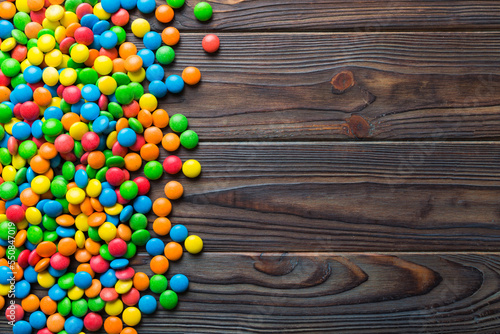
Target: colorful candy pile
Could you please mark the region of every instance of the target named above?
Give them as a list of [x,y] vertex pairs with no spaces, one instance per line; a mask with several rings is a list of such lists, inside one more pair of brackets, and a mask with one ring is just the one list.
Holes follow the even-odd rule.
[[[183,173],[188,179],[200,175],[201,165],[195,160],[183,161],[172,153],[160,164],[160,145],[168,152],[174,152],[181,146],[190,150],[198,145],[198,135],[188,128],[188,119],[180,114],[169,116],[165,109],[158,109],[158,99],[181,92],[185,84],[196,85],[202,76],[196,67],[188,67],[179,75],[165,76],[164,65],[171,64],[176,56],[173,47],[180,40],[179,30],[167,26],[161,34],[151,30],[149,21],[139,18],[130,23],[129,11],[137,8],[142,14],[154,13],[158,21],[169,24],[174,18],[174,8],[182,7],[185,0],[167,0],[167,4],[156,7],[155,0],[10,0],[0,4],[0,308],[7,304],[6,316],[16,334],[78,333],[103,329],[108,333],[133,334],[142,314],[151,314],[157,310],[157,298],[146,291],[158,294],[160,306],[168,310],[176,308],[179,294],[188,290],[189,279],[181,273],[165,278],[170,262],[179,260],[185,250],[192,254],[200,253],[203,241],[180,224],[172,226],[168,218],[172,208],[171,201],[183,196],[183,186],[173,179],[164,185],[165,196],[152,201],[148,195],[152,180],[158,180],[165,174]],[[143,245],[152,258],[150,264],[153,277],[133,269],[128,262]],[[201,2],[194,7],[194,16],[201,21],[208,21],[213,14],[209,3]],[[220,45],[216,35],[207,35],[201,43],[206,52],[216,52]],[[150,236],[147,216],[151,211],[156,215],[152,227],[156,236],[169,236],[171,240],[166,245],[160,238]],[[138,50],[134,43],[126,41],[128,26],[136,37],[142,39],[145,48]],[[48,295],[40,299],[32,291],[37,285],[48,290]],[[144,176],[133,177],[132,172],[142,172]]]

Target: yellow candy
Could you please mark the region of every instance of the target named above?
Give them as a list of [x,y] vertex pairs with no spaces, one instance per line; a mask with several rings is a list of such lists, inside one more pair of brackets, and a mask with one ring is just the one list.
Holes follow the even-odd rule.
[[45,271],[38,273],[37,280],[39,285],[45,288],[49,288],[53,286],[54,285],[56,281],[54,277],[50,275],[48,271],[46,269]]
[[122,316],[123,322],[127,324],[129,326],[136,326],[141,320],[141,313],[138,308],[132,307],[127,307],[123,312]]
[[9,284],[0,284],[0,296],[7,296],[9,294],[11,287],[11,285]]
[[105,56],[100,56],[95,59],[94,64],[94,68],[97,72],[98,74],[102,75],[106,75],[112,72],[113,68],[113,63],[111,59],[109,57]]
[[65,11],[63,7],[59,5],[50,5],[46,10],[45,15],[47,19],[54,22],[57,21],[61,20],[64,17]]
[[43,175],[38,175],[32,180],[31,185],[32,190],[37,194],[43,194],[49,190],[50,188],[50,181],[48,177]]
[[89,131],[88,125],[82,122],[76,122],[70,126],[69,133],[72,138],[79,141],[82,139],[83,135]]
[[106,12],[102,7],[101,3],[99,1],[94,7],[93,14],[97,16],[100,20],[108,20],[111,16],[111,14]]
[[88,218],[84,213],[80,213],[75,219],[75,225],[77,229],[84,232],[88,231],[89,226],[88,223]]
[[84,293],[84,290],[76,286],[74,286],[68,290],[67,295],[69,299],[73,300],[77,300],[83,297]]
[[123,205],[116,203],[116,204],[110,207],[104,207],[104,210],[107,214],[112,215],[116,215],[120,214],[123,209]]
[[12,50],[17,44],[16,40],[12,37],[6,39],[1,43],[0,50],[4,52],[8,52]]
[[35,207],[31,207],[27,208],[25,215],[28,222],[33,225],[39,225],[42,221],[42,215],[40,211]]
[[185,239],[184,244],[185,247],[188,252],[192,254],[198,254],[203,248],[203,242],[202,240],[199,236],[195,235],[190,235]]
[[43,61],[44,59],[44,55],[42,51],[37,47],[33,47],[28,51],[27,56],[27,58],[30,63],[35,66],[36,66],[40,65]]
[[71,50],[70,55],[71,53],[71,58],[77,63],[84,63],[89,57],[89,50],[87,46],[82,44],[76,44]]
[[28,13],[28,15],[31,11],[27,3],[29,1],[25,0],[16,0],[15,4],[18,11],[21,12]]
[[[43,82],[49,86],[55,86],[59,81],[59,74],[56,68],[52,67],[48,67],[43,70],[42,78]],[[34,49],[33,47],[30,51]]]
[[194,178],[198,176],[201,172],[201,166],[199,162],[193,159],[192,159],[185,161],[182,167],[182,172],[183,170],[184,175],[190,178]]
[[37,42],[37,46],[39,50],[45,53],[46,53],[54,49],[56,45],[56,41],[54,37],[53,36],[49,34],[45,34],[40,37]]
[[112,149],[113,145],[116,143],[117,139],[117,131],[112,131],[108,136],[106,140],[106,146],[110,149]]
[[80,188],[76,187],[69,189],[66,194],[66,200],[71,204],[78,205],[76,204],[81,204],[85,199],[86,194],[84,190]]
[[15,178],[17,171],[13,166],[9,165],[7,166],[5,166],[2,172],[2,177],[4,180],[5,181],[9,181],[13,182],[15,179]]
[[116,237],[116,233],[117,231],[115,225],[109,222],[104,222],[98,229],[98,234],[102,240],[109,242]]
[[73,85],[76,82],[77,78],[77,73],[75,69],[71,68],[66,68],[60,73],[59,80],[60,81],[62,85],[67,86]]
[[30,66],[32,66],[30,62],[27,60],[29,59],[25,59],[25,60],[21,62],[21,70],[23,73],[26,69],[27,68]]
[[96,179],[91,179],[88,184],[86,188],[87,195],[94,198],[99,196],[101,193],[102,189],[102,185],[100,181]]
[[116,299],[116,300],[109,302],[108,301],[105,305],[105,311],[108,315],[112,316],[116,316],[120,314],[123,310],[123,303],[120,299]]
[[17,169],[18,170],[25,166],[26,164],[26,159],[22,158],[21,156],[17,154],[12,157],[12,163],[13,167]]
[[54,49],[45,55],[45,62],[48,66],[52,67],[56,67],[60,65],[62,62],[63,56],[61,51],[56,49]]
[[56,28],[60,26],[60,25],[59,21],[50,21],[49,19],[45,18],[42,22],[42,27],[46,29],[51,29],[49,30],[55,31]]
[[143,95],[142,96],[139,101],[139,104],[142,109],[145,109],[151,112],[155,111],[157,107],[158,103],[157,99],[154,95],[147,93]]
[[63,60],[61,64],[57,67],[58,71],[60,69],[67,68],[68,66],[67,64],[70,59],[70,56],[65,54],[63,54]]
[[118,280],[116,284],[115,285],[115,289],[118,294],[124,294],[128,292],[132,287],[133,286],[133,282],[132,279],[127,279],[129,280]]
[[9,122],[4,124],[4,128],[7,133],[11,135],[12,135],[12,128],[14,124],[20,121],[16,118],[12,118]]
[[0,214],[0,222],[6,221],[7,219],[6,214]]
[[99,79],[98,83],[98,87],[101,92],[102,93],[106,95],[110,95],[114,93],[117,87],[117,83],[115,79],[109,76],[104,76]]
[[127,74],[129,78],[132,82],[140,82],[144,81],[145,77],[146,77],[146,73],[144,68],[141,68],[141,69],[135,72],[127,72]]
[[60,104],[62,99],[59,97],[53,97],[50,104],[49,103],[49,107],[55,106],[56,107],[60,107]]
[[67,10],[64,14],[63,18],[60,21],[61,25],[67,28],[70,25],[74,23],[78,23],[79,21],[77,16],[75,13],[68,11]]
[[83,249],[85,245],[85,237],[84,233],[80,230],[79,230],[75,233],[75,237],[74,238],[78,248]]
[[66,36],[66,28],[62,26],[58,26],[55,30],[55,38],[57,43],[61,43],[62,41]]
[[16,223],[16,226],[18,230],[24,230],[28,228],[29,226],[28,220],[24,219],[20,222]]
[[148,21],[144,19],[140,18],[135,20],[131,23],[131,28],[132,32],[136,37],[143,38],[146,33],[150,31],[150,25]]

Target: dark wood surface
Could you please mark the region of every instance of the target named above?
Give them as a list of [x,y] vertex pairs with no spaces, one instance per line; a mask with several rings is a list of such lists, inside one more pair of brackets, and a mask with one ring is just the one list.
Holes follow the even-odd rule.
[[[498,1],[359,1],[224,0],[210,1],[214,8],[214,19],[203,24],[196,21],[191,10],[198,1],[188,0],[184,9],[177,12],[174,25],[181,30],[181,42],[176,48],[176,61],[165,69],[167,74],[178,73],[186,66],[199,66],[204,81],[176,96],[169,95],[161,104],[170,114],[183,113],[189,117],[191,128],[199,133],[202,142],[196,150],[178,152],[181,159],[196,158],[203,164],[203,175],[195,181],[176,176],[185,185],[185,196],[173,204],[172,223],[182,223],[205,240],[205,252],[196,256],[185,254],[179,262],[171,264],[167,277],[183,272],[191,279],[190,291],[180,296],[179,306],[173,311],[159,310],[155,316],[144,317],[138,333],[500,333],[500,157],[500,5]],[[215,55],[206,55],[201,48],[201,38],[211,31],[221,37],[221,50]],[[133,260],[136,267],[149,273],[149,256],[143,253]],[[153,197],[161,196],[166,177],[153,188]],[[152,20],[153,29],[160,32],[165,26]]]

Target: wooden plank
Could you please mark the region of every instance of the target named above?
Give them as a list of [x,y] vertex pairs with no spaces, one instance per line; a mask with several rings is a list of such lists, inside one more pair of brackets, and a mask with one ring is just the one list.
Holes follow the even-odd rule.
[[[193,9],[198,0],[187,0],[183,9],[176,10],[175,25],[185,30],[250,31],[341,31],[345,30],[369,32],[374,31],[401,30],[455,30],[498,29],[500,20],[500,4],[495,1],[436,0],[418,1],[399,1],[357,0],[353,1],[331,0],[319,0],[307,2],[301,2],[290,0],[222,0],[210,1],[214,11],[213,20],[203,23],[196,20],[193,13]],[[157,29],[166,26],[156,21],[151,14],[147,16]],[[158,5],[166,3],[162,0],[157,0]],[[137,11],[135,16],[141,15]]]
[[[419,143],[335,143],[330,144],[296,143],[268,143],[202,144],[193,152],[181,151],[180,156],[183,161],[189,158],[199,159],[203,167],[202,178],[194,180],[182,180],[186,196],[173,204],[172,223],[184,223],[192,233],[201,235],[206,241],[206,251],[341,251],[496,251],[500,245],[500,231],[498,227],[500,216],[500,143],[423,142]],[[152,198],[164,196],[162,187],[158,186],[153,191]],[[161,179],[161,185],[173,177],[169,176]]]
[[177,59],[173,66],[166,66],[166,74],[180,73],[186,66],[198,66],[203,74],[203,82],[196,87],[189,87],[180,95],[170,94],[160,102],[171,114],[183,113],[190,117],[191,124],[205,140],[220,141],[229,140],[345,140],[351,138],[378,140],[421,139],[427,140],[500,138],[500,68],[497,63],[500,52],[500,33],[349,33],[341,34],[325,33],[309,34],[297,33],[293,34],[220,34],[222,46],[218,56],[205,55],[200,45],[203,34],[185,34],[177,50]]
[[[499,315],[500,303],[500,255],[471,253],[459,254],[382,254],[290,253],[286,254],[232,253],[203,253],[198,256],[184,255],[182,260],[171,265],[166,278],[178,273],[186,274],[191,281],[189,291],[181,295],[178,307],[173,311],[166,311],[160,308],[154,315],[144,317],[138,329],[140,333],[247,333],[254,332],[265,333],[276,332],[277,328],[286,333],[330,333],[334,332],[351,333],[394,333],[403,331],[411,333],[494,333],[500,325]],[[150,259],[149,255],[134,257],[133,264],[136,269],[151,274],[148,264]],[[3,321],[0,330],[7,328]]]

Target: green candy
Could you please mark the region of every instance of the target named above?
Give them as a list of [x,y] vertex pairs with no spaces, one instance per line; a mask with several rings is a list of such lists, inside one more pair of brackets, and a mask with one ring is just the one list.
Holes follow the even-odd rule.
[[0,184],[0,197],[4,199],[5,200],[11,200],[11,199],[15,198],[18,193],[18,187],[14,182],[10,181],[3,182],[5,183]]
[[175,8],[179,8],[183,6],[185,2],[185,0],[167,0],[167,3],[170,7]]
[[160,178],[163,174],[163,167],[161,163],[157,161],[149,161],[144,167],[144,173],[147,178],[151,180],[156,180]]
[[19,11],[14,15],[13,20],[14,26],[18,29],[22,31],[24,31],[27,24],[31,22],[31,19],[29,14],[22,12]]
[[122,197],[127,200],[131,200],[135,198],[137,196],[138,192],[138,184],[132,181],[124,181],[120,186],[119,192]]
[[90,179],[96,178],[97,172],[97,170],[92,168],[90,165],[87,165],[86,170],[87,174]]
[[18,86],[18,85],[25,84],[27,83],[24,78],[23,74],[21,73],[19,73],[11,79],[11,84],[14,88]]
[[2,51],[0,51],[0,65],[6,60],[10,58],[10,54],[6,52]]
[[10,153],[7,148],[0,148],[0,163],[5,166],[8,165],[10,165],[12,161],[12,157]]
[[121,168],[125,166],[125,161],[123,157],[119,156],[113,156],[106,159],[106,166],[110,168],[113,167],[117,167]]
[[14,182],[18,185],[20,185],[25,182],[26,182],[26,177],[28,169],[26,167],[22,167],[17,171]]
[[136,246],[145,246],[151,237],[150,233],[148,230],[144,229],[140,229],[132,233],[131,240]]
[[67,213],[69,212],[68,207],[69,207],[69,203],[67,199],[65,198],[57,198],[59,199],[54,199],[62,205],[63,209],[63,213]]
[[10,261],[17,261],[20,254],[25,248],[26,247],[18,247],[20,248],[15,247],[13,252],[9,252],[9,250],[7,250],[7,259]]
[[167,290],[160,295],[160,300],[159,298],[160,303],[165,309],[170,310],[176,307],[178,303],[178,298],[177,294],[173,291],[171,290]]
[[[127,86],[131,81],[127,74],[122,72],[117,72],[112,74],[112,78],[117,82],[118,88],[121,86]],[[116,96],[117,94],[118,89],[115,93]]]
[[137,250],[137,246],[134,243],[130,242],[127,245],[127,250],[124,256],[123,257],[127,259],[129,259],[136,255]]
[[213,12],[211,5],[206,2],[199,2],[194,8],[194,14],[197,19],[202,22],[210,20],[212,16]]
[[66,0],[64,4],[65,10],[68,11],[75,13],[76,13],[76,9],[79,5],[83,3],[83,1],[81,0]]
[[82,142],[76,141],[74,143],[74,154],[78,157],[76,158],[81,158],[83,155],[85,153],[81,143]]
[[147,218],[144,214],[140,213],[136,213],[130,218],[129,223],[129,225],[131,229],[135,231],[143,229],[146,229],[148,223]]
[[110,31],[114,31],[118,38],[118,45],[123,43],[126,39],[126,32],[123,27],[118,26],[114,26],[110,28]]
[[130,128],[135,132],[141,134],[139,133],[143,133],[144,129],[143,125],[136,119],[136,118],[132,117],[128,119],[129,125]]
[[102,241],[98,233],[98,228],[92,227],[90,225],[87,232],[89,237],[94,241],[98,242]]
[[80,300],[73,301],[71,307],[71,311],[74,316],[78,317],[82,317],[86,315],[88,310],[88,305],[87,301],[83,299],[78,299]]
[[3,139],[5,135],[5,131],[3,126],[0,125],[0,140],[1,140]]
[[95,298],[90,298],[88,301],[88,308],[93,312],[98,312],[102,310],[105,306],[106,303],[99,297],[99,296]]
[[52,118],[45,121],[42,126],[42,131],[45,135],[52,136],[57,136],[62,133],[64,129],[62,124],[60,120],[53,118]]
[[67,192],[67,182],[65,179],[59,178],[57,180],[53,180],[51,183],[50,188],[51,193],[57,198],[64,198]]
[[98,75],[96,71],[94,69],[90,68],[84,68],[78,73],[78,77],[81,83],[85,85],[88,84],[94,84],[96,83],[98,79]]
[[44,235],[43,239],[44,241],[48,241],[55,242],[59,237],[55,231],[44,231]]
[[27,43],[27,49],[29,50],[34,47],[37,47],[37,39],[31,38],[33,39],[29,39]]
[[188,122],[187,117],[181,114],[173,114],[169,121],[169,125],[172,130],[173,131],[179,133],[183,132],[187,129],[188,125]]
[[156,52],[156,58],[159,63],[163,65],[167,65],[173,62],[175,58],[175,51],[169,46],[161,46]]
[[54,218],[50,217],[47,215],[43,215],[42,220],[42,225],[46,230],[51,231],[55,231],[57,228],[59,226]]
[[8,77],[14,77],[20,73],[21,68],[20,64],[16,59],[10,58],[3,61],[0,67],[2,73]]
[[13,30],[12,31],[12,36],[16,41],[19,44],[26,45],[28,41],[28,39],[26,35],[20,30],[19,29],[15,29]]
[[0,238],[3,240],[8,240],[9,238],[9,236],[13,238],[16,234],[17,232],[17,228],[14,223],[7,221],[3,221],[5,222],[0,223]]
[[168,283],[167,279],[165,276],[156,274],[150,278],[150,290],[155,293],[162,293],[167,290]]
[[114,119],[118,119],[124,116],[123,108],[117,103],[115,102],[110,102],[108,105],[108,112],[111,113],[114,118]]
[[42,229],[38,226],[34,225],[36,226],[30,226],[27,231],[27,240],[31,243],[36,245],[42,241],[43,241],[43,233]]
[[197,133],[192,130],[185,130],[180,136],[180,142],[182,146],[188,149],[192,149],[196,147],[199,141],[199,137],[198,137]]
[[71,105],[68,103],[63,99],[62,99],[60,103],[60,109],[64,112],[62,113],[67,113],[71,112]]
[[37,35],[37,39],[38,39],[42,36],[48,34],[54,37],[55,37],[55,32],[53,30],[46,28],[44,28],[39,31]]
[[21,157],[27,160],[31,158],[37,154],[38,148],[36,144],[31,140],[25,140],[19,145],[18,152]]
[[75,174],[76,170],[74,163],[70,161],[67,161],[63,164],[62,169],[62,176],[63,176],[65,180],[70,181],[73,179]]
[[116,258],[109,253],[108,245],[106,244],[102,244],[99,250],[99,254],[100,254],[102,258],[108,261],[112,261]]
[[65,274],[58,279],[58,283],[59,287],[65,290],[68,290],[75,286],[74,281],[75,273],[71,273],[71,272]]
[[119,104],[125,105],[128,104],[132,102],[134,98],[134,93],[132,89],[128,86],[128,82],[118,87],[115,92],[115,96]]
[[66,297],[60,301],[57,306],[57,311],[64,317],[65,317],[70,314],[72,307],[72,303],[68,296]]
[[10,108],[10,107],[5,104],[0,104],[0,123],[4,123],[3,124],[7,123],[11,120],[13,116],[13,112]]
[[105,177],[107,170],[108,172],[109,167],[106,166],[98,170],[95,176],[95,179],[99,180],[101,183],[106,181],[106,175]]
[[133,91],[135,100],[139,100],[144,94],[144,89],[142,85],[140,83],[136,82],[132,82],[128,85]]

